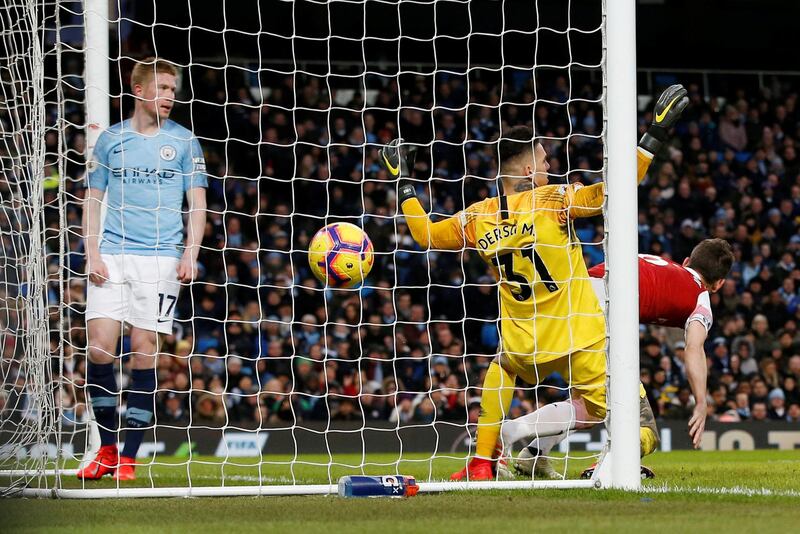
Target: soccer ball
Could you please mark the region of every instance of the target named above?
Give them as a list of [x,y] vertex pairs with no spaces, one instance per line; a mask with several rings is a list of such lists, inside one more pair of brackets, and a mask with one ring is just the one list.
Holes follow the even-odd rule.
[[369,238],[363,230],[353,224],[340,222],[330,224],[320,229],[311,240],[309,248],[309,264],[313,273],[322,283],[334,288],[349,288],[361,283],[371,270],[374,262],[373,246]]

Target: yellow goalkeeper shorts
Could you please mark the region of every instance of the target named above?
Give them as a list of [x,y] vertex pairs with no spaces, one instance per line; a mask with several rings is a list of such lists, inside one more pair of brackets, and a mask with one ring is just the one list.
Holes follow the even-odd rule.
[[535,385],[551,374],[557,372],[568,382],[570,389],[585,401],[587,412],[592,416],[603,419],[606,413],[606,338],[603,339],[584,349],[575,352],[569,355],[546,362],[537,364],[533,355],[517,355],[513,356],[506,354],[505,359],[511,371],[528,383]]

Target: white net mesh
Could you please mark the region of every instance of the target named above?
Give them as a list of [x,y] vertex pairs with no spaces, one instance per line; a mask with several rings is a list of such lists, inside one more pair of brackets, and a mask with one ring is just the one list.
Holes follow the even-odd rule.
[[[357,2],[338,0],[329,2],[229,2],[213,8],[198,2],[159,4],[120,2],[110,16],[111,72],[108,90],[112,125],[129,117],[133,107],[129,76],[135,61],[154,54],[182,66],[173,119],[193,132],[203,146],[208,172],[208,211],[196,283],[183,287],[175,309],[174,333],[166,337],[158,360],[154,415],[138,453],[137,481],[79,481],[70,472],[57,483],[65,488],[176,487],[335,483],[340,474],[401,472],[436,481],[463,467],[472,453],[484,373],[499,347],[497,283],[474,249],[425,251],[415,244],[396,204],[396,186],[381,165],[378,150],[399,135],[421,147],[415,174],[422,203],[437,221],[498,192],[497,137],[515,125],[530,125],[549,154],[551,184],[601,181],[603,158],[601,2]],[[75,469],[89,446],[86,395],[85,251],[80,223],[85,177],[86,124],[82,78],[82,11],[79,3],[63,2],[36,17],[35,5],[18,3],[5,9],[3,39],[10,68],[3,67],[3,231],[5,273],[3,281],[3,442],[11,446],[14,469],[43,468],[45,462],[28,453],[31,444],[48,441],[59,451],[48,462]],[[310,274],[306,256],[309,240],[320,227],[340,220],[361,226],[375,245],[375,264],[363,287],[352,290],[324,289]],[[561,376],[547,376],[535,387],[520,382],[507,417],[514,418],[569,396],[570,383]],[[126,439],[126,402],[131,392],[130,337],[122,337],[115,365],[120,440]],[[602,262],[603,223],[589,218],[570,227],[572,243],[581,243],[588,264]],[[571,478],[590,462],[561,462],[561,458],[592,456],[604,444],[598,433],[571,452],[566,440],[555,454],[557,471]],[[59,311],[48,316],[53,350],[60,349],[59,380],[51,387],[43,292],[49,288]],[[47,287],[42,254],[43,223],[54,230],[47,251],[52,283]],[[42,61],[41,29],[60,27],[43,46],[59,63]],[[46,119],[42,94],[58,89]],[[56,481],[44,476],[30,485],[52,487]],[[52,219],[41,215],[52,206]]]
[[45,244],[58,251],[59,233],[46,233],[44,226],[45,210],[52,210],[59,182],[50,180],[54,161],[45,159],[46,150],[57,146],[45,147],[45,135],[58,139],[52,123],[47,123],[45,115],[45,60],[42,43],[44,10],[34,2],[13,1],[5,3],[0,13],[3,29],[0,39],[0,176],[0,237],[2,243],[2,268],[0,275],[0,318],[2,361],[0,365],[2,384],[0,391],[0,467],[21,471],[11,474],[11,484],[19,484],[29,474],[40,474],[49,465],[47,452],[51,440],[56,439],[58,424],[54,403],[53,371],[58,371],[58,362],[50,356],[58,344],[50,344],[48,338],[48,315],[60,297],[57,288],[58,269],[46,270]]

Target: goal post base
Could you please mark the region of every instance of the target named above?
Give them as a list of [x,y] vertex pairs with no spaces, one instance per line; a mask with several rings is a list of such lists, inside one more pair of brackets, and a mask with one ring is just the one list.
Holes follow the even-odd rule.
[[609,448],[607,443],[604,447],[600,457],[597,462],[597,466],[592,475],[591,480],[595,483],[597,488],[602,489],[610,489],[614,487],[613,482],[612,468],[613,460],[613,455],[609,453]]
[[[312,485],[229,486],[225,487],[188,487],[152,488],[73,489],[0,488],[0,493],[9,492],[8,496],[28,498],[100,499],[111,498],[201,497],[271,496],[336,495],[339,487],[335,484],[318,484]],[[597,487],[595,480],[551,480],[546,481],[487,481],[465,482],[419,482],[419,493],[437,493],[455,491],[494,490],[588,489]]]

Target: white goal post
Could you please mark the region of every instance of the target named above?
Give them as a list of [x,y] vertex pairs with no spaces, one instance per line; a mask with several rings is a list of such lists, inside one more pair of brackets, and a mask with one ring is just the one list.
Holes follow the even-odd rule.
[[604,72],[606,100],[605,111],[608,123],[606,144],[608,157],[606,181],[607,272],[608,296],[607,321],[609,333],[609,422],[611,439],[609,441],[610,461],[601,477],[608,477],[610,486],[627,489],[638,489],[641,484],[640,472],[639,413],[638,385],[639,381],[639,308],[633,304],[639,301],[638,244],[638,228],[635,222],[638,212],[637,182],[631,179],[636,171],[635,155],[637,110],[636,103],[636,0],[606,0],[605,14],[606,66]]
[[[207,15],[191,0],[182,9],[102,0],[11,0],[0,8],[0,205],[3,273],[0,282],[0,495],[75,498],[336,494],[339,475],[413,473],[422,492],[499,489],[611,488],[640,489],[638,307],[637,225],[635,0],[502,1],[479,6],[458,0],[356,0],[249,2],[238,13],[223,1]],[[416,178],[423,206],[437,221],[498,192],[497,137],[517,124],[529,124],[551,158],[550,184],[605,180],[604,236],[594,223],[568,225],[572,241],[606,258],[608,411],[605,427],[582,440],[567,438],[548,454],[562,480],[518,475],[515,480],[452,482],[447,479],[474,455],[477,416],[485,370],[499,349],[497,283],[472,248],[453,252],[417,247],[396,204],[396,186],[380,168],[377,150],[398,135],[420,146]],[[182,288],[176,307],[176,326],[157,362],[154,415],[138,455],[135,482],[77,480],[75,473],[94,459],[101,440],[87,393],[86,279],[79,223],[86,168],[101,132],[130,116],[133,101],[129,79],[133,62],[155,55],[180,67],[173,119],[198,137],[209,170],[208,219],[197,281]],[[375,245],[376,264],[361,289],[337,290],[317,284],[305,266],[309,237],[323,225],[343,220],[362,227]],[[550,376],[536,387],[519,382],[508,418],[569,397],[572,383]],[[115,366],[119,442],[126,436],[126,400],[131,390],[129,341],[123,336]],[[576,475],[595,460],[600,464],[589,480]]]

